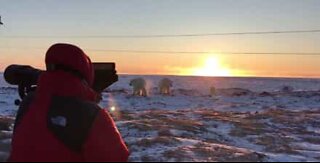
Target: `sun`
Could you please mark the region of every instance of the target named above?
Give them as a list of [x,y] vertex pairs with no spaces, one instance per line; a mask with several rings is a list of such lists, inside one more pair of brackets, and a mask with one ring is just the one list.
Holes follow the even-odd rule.
[[223,64],[218,58],[214,56],[209,56],[211,57],[208,57],[204,60],[203,67],[196,68],[193,70],[193,74],[197,76],[232,76],[231,70],[227,68]]

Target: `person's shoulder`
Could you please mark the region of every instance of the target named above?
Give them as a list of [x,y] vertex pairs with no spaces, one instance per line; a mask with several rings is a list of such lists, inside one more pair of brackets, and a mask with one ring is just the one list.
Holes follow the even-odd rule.
[[49,114],[52,115],[58,115],[62,114],[71,117],[69,118],[74,118],[79,119],[79,117],[88,118],[94,118],[101,108],[95,103],[82,100],[78,98],[72,97],[54,96],[52,99],[51,104],[49,110]]
[[48,127],[51,132],[61,141],[71,149],[76,151],[80,151],[83,144],[86,140],[87,137],[98,114],[101,109],[96,103],[81,100],[77,98],[69,97],[56,96],[52,98],[51,104],[49,108],[47,122]]

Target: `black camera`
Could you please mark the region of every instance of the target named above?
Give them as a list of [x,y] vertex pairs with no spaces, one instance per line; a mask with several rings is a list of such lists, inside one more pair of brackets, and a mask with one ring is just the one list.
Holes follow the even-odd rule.
[[118,81],[118,76],[116,71],[116,67],[115,63],[111,63],[99,62],[101,63],[95,62],[97,63],[93,63],[93,65],[95,73],[95,77],[94,81],[93,88],[96,92],[100,93],[107,88],[113,84]]
[[[6,68],[6,69],[4,73],[4,77],[6,81],[10,84],[14,85],[18,85],[19,93],[20,98],[23,99],[29,92],[34,91],[37,85],[38,79],[42,72],[44,72],[43,70],[37,69],[30,66],[24,65],[11,65]],[[96,92],[100,93],[105,89],[110,86],[114,83],[118,81],[118,75],[117,75],[115,63],[93,63],[94,70],[95,72],[95,76],[94,83],[92,87]]]

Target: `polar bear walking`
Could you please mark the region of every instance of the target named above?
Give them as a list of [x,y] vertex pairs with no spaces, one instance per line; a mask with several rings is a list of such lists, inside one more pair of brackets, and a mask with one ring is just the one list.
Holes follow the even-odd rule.
[[173,83],[170,79],[166,78],[162,79],[159,83],[159,88],[160,94],[167,95],[171,95],[171,91],[170,89],[173,85]]
[[133,95],[136,96],[142,96],[146,97],[147,96],[146,85],[146,81],[142,78],[138,78],[131,80],[129,85],[133,87]]

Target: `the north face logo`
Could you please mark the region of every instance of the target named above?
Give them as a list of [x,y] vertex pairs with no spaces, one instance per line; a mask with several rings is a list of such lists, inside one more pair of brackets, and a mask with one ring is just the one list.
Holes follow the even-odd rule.
[[51,123],[58,126],[65,127],[67,126],[67,119],[65,117],[61,116],[59,116],[51,118]]

